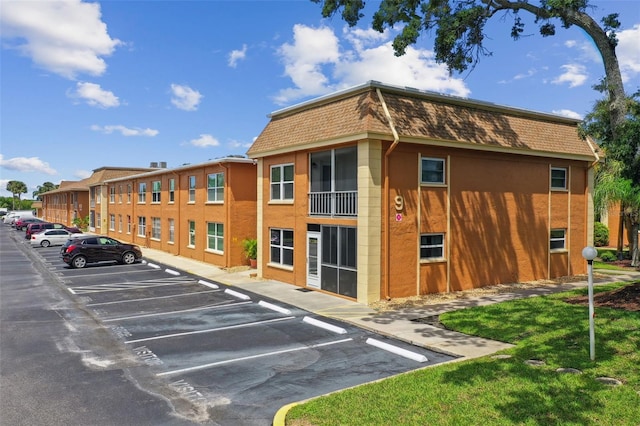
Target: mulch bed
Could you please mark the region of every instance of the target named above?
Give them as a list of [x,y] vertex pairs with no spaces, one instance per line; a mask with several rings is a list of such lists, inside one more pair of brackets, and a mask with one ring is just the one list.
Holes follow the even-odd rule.
[[[595,293],[593,299],[595,307],[605,307],[625,310],[629,311],[640,312],[640,282],[638,282],[615,290]],[[565,301],[568,303],[584,305],[588,305],[588,296],[581,296],[568,299]]]

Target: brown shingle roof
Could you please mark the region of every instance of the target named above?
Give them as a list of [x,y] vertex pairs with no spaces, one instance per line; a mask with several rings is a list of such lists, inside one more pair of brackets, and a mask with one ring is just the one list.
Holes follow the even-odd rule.
[[294,151],[308,144],[347,138],[351,136],[383,138],[393,140],[391,128],[376,90],[380,90],[401,142],[406,141],[430,144],[453,143],[461,147],[485,149],[503,149],[550,155],[563,155],[595,158],[588,143],[580,139],[577,132],[577,120],[447,96],[388,86],[370,82],[365,85],[281,111],[273,114],[270,121],[248,152],[249,156],[259,157],[277,151]]
[[78,191],[89,191],[89,187],[95,185],[102,183],[106,180],[136,174],[147,171],[156,170],[155,168],[130,168],[108,167],[104,167],[94,170],[91,176],[79,181],[61,181],[57,189],[46,192],[45,194],[51,194]]

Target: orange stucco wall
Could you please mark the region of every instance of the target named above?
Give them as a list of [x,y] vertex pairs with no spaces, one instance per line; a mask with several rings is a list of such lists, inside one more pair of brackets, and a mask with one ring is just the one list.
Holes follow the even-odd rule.
[[[64,191],[52,194],[44,194],[43,199],[42,216],[45,221],[61,223],[69,226],[73,226],[74,213],[79,217],[85,217],[89,215],[89,195],[88,191]],[[74,196],[77,201],[75,205],[73,202]]]

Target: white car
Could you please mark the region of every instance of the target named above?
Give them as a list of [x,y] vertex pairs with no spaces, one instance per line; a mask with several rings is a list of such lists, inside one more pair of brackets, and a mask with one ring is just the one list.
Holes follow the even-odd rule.
[[30,242],[32,246],[36,246],[47,247],[54,245],[63,245],[68,239],[73,238],[84,235],[85,234],[72,233],[64,229],[48,229],[41,232],[33,234],[31,236]]

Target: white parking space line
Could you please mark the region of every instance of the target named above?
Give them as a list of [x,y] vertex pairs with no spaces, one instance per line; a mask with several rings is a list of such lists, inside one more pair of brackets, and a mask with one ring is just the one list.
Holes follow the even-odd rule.
[[105,302],[89,304],[85,305],[88,307],[98,306],[111,305],[125,303],[146,301],[153,300],[171,298],[203,294],[220,292],[220,290],[211,290],[207,291],[177,294],[172,295],[151,297],[134,299]]
[[139,284],[132,284],[129,286],[125,286],[121,285],[117,286],[102,285],[98,286],[73,287],[69,290],[73,289],[73,294],[79,294],[96,293],[118,291],[138,290],[142,289],[167,286],[183,285],[185,283],[179,282],[171,282],[169,283],[162,283],[141,285]]
[[[138,270],[129,269],[125,272],[128,274],[135,273],[142,273],[157,272],[163,272],[159,270],[151,270],[144,268],[146,269],[136,269]],[[86,277],[95,277],[97,274],[79,274],[75,275],[72,274],[65,277],[71,279]],[[116,272],[100,272],[98,276],[113,275],[123,275],[123,270]],[[77,269],[71,269],[73,270],[77,271]]]
[[313,318],[305,316],[302,321],[318,327],[323,328],[338,334],[346,334],[347,332],[344,328],[338,327],[327,323],[322,321],[317,320]]
[[306,346],[260,354],[211,363],[192,367],[169,371],[156,374],[159,377],[167,376],[189,372],[215,367],[222,365],[238,362],[254,359],[272,356],[299,351],[301,351],[348,342],[354,340],[351,338],[341,340]]
[[219,331],[244,328],[265,324],[295,319],[294,315],[287,317],[279,318],[268,320],[258,321],[254,322],[222,327],[188,332],[177,333],[159,336],[137,339],[123,342],[127,344],[156,340],[178,337],[198,334],[209,333]]
[[149,314],[145,314],[125,317],[107,319],[101,320],[104,322],[114,322],[133,319],[167,315],[171,315],[179,313],[193,312],[197,311],[213,309],[224,308],[231,306],[236,306],[253,303],[249,301],[249,302],[222,303],[221,304],[209,305],[203,307],[193,308],[183,310],[169,311]]
[[419,362],[427,362],[428,360],[425,356],[405,349],[400,348],[396,346],[383,342],[377,340],[369,337],[366,341],[367,344],[371,345],[390,352]]

